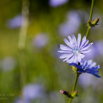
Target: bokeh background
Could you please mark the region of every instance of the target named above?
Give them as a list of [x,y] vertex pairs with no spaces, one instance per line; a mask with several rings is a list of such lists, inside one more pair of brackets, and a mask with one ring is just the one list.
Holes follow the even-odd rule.
[[[70,66],[66,63],[59,59],[59,55],[58,52],[60,44],[64,44],[63,39],[70,35],[74,34],[77,38],[78,33],[82,33],[82,38],[86,34],[87,26],[87,22],[89,18],[90,8],[92,0],[0,0],[0,59],[0,103],[67,103],[69,98],[59,93],[59,90],[67,90],[71,92],[72,87],[74,82],[75,75],[72,70]],[[78,82],[77,89],[78,93],[78,97],[73,99],[73,103],[103,103],[103,81],[102,77],[103,73],[103,0],[95,0],[93,16],[93,19],[100,18],[99,25],[91,29],[88,38],[90,42],[94,42],[94,45],[92,46],[92,50],[86,57],[87,59],[91,59],[101,65],[100,72],[101,78],[97,78],[89,74],[83,73],[85,74],[80,75]]]

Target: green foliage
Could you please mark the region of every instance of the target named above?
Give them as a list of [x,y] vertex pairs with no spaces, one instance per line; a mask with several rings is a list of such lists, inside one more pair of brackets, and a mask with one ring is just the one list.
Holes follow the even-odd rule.
[[[46,94],[48,98],[46,99],[47,103],[65,103],[66,99],[68,99],[64,96],[60,96],[62,95],[58,93],[60,89],[65,89],[71,91],[73,80],[74,82],[74,75],[72,69],[68,64],[62,63],[62,61],[58,59],[57,51],[59,47],[59,44],[64,41],[62,41],[63,38],[58,31],[60,24],[67,22],[66,19],[66,14],[71,11],[74,10],[81,16],[81,20],[82,22],[79,29],[78,28],[78,33],[84,34],[86,30],[86,21],[84,20],[84,16],[79,12],[83,11],[88,14],[89,14],[90,4],[91,0],[70,0],[67,3],[57,7],[50,7],[49,4],[49,0],[37,0],[30,0],[30,23],[28,28],[28,32],[26,40],[26,45],[23,56],[24,57],[20,56],[20,52],[17,47],[20,28],[11,29],[6,26],[7,20],[8,20],[20,14],[21,14],[22,2],[21,0],[0,0],[0,8],[1,6],[0,15],[0,67],[0,103],[14,103],[17,97],[21,96],[21,90],[22,92],[21,83],[20,69],[21,65],[25,70],[25,80],[26,84],[24,85],[31,84],[39,84],[44,86],[45,88]],[[91,85],[86,88],[81,88],[80,84],[76,87],[79,89],[77,90],[81,92],[81,96],[80,100],[74,99],[74,103],[92,103],[90,99],[89,99],[88,95],[89,96],[98,102],[92,102],[95,103],[102,103],[103,101],[101,98],[103,97],[103,93],[101,93],[102,89],[102,86],[103,82],[99,82],[102,84],[97,85],[98,87],[95,91]],[[101,25],[95,30],[91,30],[91,34],[89,37],[90,41],[103,40],[102,29],[102,22],[103,24],[102,17],[103,8],[102,4],[102,0],[98,0],[98,1],[95,0],[95,6],[97,10],[95,13],[102,18],[100,18]],[[45,33],[48,35],[49,39],[48,43],[43,47],[39,48],[35,46],[33,46],[32,41],[33,43],[33,38],[37,36],[40,33]],[[14,68],[10,70],[4,71],[2,65],[1,67],[2,60],[6,58],[7,57],[11,57],[15,58],[16,62],[16,64]],[[50,95],[53,91],[55,91],[59,94],[55,96],[54,101],[55,102],[51,102]],[[102,76],[103,75],[102,71],[103,63],[102,64],[103,59],[101,56],[101,59],[96,59],[96,61],[101,60],[101,68],[100,72]],[[32,103],[40,103],[43,101],[34,99]],[[88,98],[84,101],[85,100],[83,99],[87,97]],[[7,99],[9,100],[3,100],[3,98]],[[87,88],[89,88],[89,91],[87,91]],[[56,98],[59,97],[60,99]],[[83,93],[86,92],[85,94]]]

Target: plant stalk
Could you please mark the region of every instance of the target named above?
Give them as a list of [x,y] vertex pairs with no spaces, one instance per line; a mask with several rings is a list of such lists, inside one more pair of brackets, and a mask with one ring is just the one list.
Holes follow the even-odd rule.
[[[91,8],[89,20],[91,22],[92,21],[93,9],[94,4],[94,0],[92,0]],[[86,34],[86,36],[87,38],[91,27],[89,26],[88,26]]]
[[[78,79],[79,75],[77,72],[76,75],[74,85],[72,91],[75,91]],[[68,103],[72,103],[71,102],[73,98],[70,98]]]

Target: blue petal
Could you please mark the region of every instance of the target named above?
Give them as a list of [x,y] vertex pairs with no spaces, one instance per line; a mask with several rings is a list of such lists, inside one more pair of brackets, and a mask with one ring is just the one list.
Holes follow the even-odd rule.
[[60,50],[57,52],[62,53],[72,53],[72,51],[66,50]]
[[77,42],[79,48],[80,46],[81,38],[81,34],[78,34],[78,37]]
[[69,65],[74,66],[79,69],[81,69],[83,68],[79,65],[75,63],[69,63]]
[[66,39],[64,39],[64,41],[71,49],[72,47],[72,46],[68,40]]
[[73,55],[71,54],[62,54],[59,58],[63,59],[64,58],[69,58]]
[[90,70],[92,71],[86,71],[87,73],[96,74],[94,73],[98,74],[100,72],[98,71],[94,71]]
[[76,39],[74,35],[72,35],[72,39],[74,43],[76,43]]
[[99,78],[100,78],[102,77],[96,74],[92,74],[95,76]]
[[84,41],[86,42],[80,47],[84,47],[88,44],[89,40]]
[[60,49],[63,50],[69,50],[71,49],[67,46],[60,44]]
[[81,42],[81,46],[83,46],[86,41],[86,36],[84,36]]
[[85,54],[86,53],[90,52],[92,50],[81,50],[81,53]]
[[96,66],[91,68],[94,70],[101,68],[100,67],[100,65]]
[[84,73],[83,72],[82,70],[80,70],[76,72],[80,73]]
[[90,66],[90,68],[95,66],[96,64],[96,62],[93,62]]
[[86,45],[82,50],[86,50],[94,43],[89,43],[91,44]]
[[81,61],[80,59],[81,57],[81,59],[85,57],[85,55],[84,54],[80,54],[79,53],[78,58],[79,63]]
[[71,46],[73,43],[72,39],[69,35],[68,38],[70,42]]

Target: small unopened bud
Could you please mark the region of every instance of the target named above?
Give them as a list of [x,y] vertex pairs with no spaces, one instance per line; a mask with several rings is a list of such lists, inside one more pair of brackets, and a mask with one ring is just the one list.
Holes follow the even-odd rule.
[[79,91],[73,91],[71,94],[72,97],[76,97],[78,92]]
[[60,93],[63,94],[68,95],[69,92],[64,90],[60,90]]
[[69,92],[64,90],[60,90],[60,93],[65,95],[69,97],[70,98],[71,98],[71,94],[69,94]]
[[95,18],[97,19],[93,20],[92,25],[95,25],[93,26],[98,25],[97,23],[99,22],[99,18]]
[[99,24],[96,24],[99,22],[99,18],[96,18],[95,21],[94,19],[92,23],[89,19],[87,22],[87,26],[89,26],[89,28],[94,27]]

